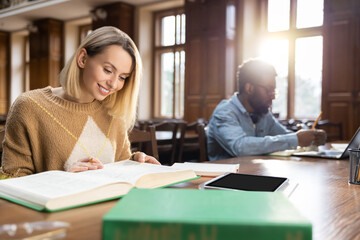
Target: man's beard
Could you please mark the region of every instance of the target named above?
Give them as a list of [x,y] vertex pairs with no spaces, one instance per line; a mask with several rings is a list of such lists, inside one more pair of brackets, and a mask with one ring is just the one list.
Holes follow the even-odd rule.
[[250,96],[248,100],[249,103],[254,110],[254,114],[256,114],[260,116],[267,114],[269,111],[268,105],[264,104],[260,98],[254,94]]

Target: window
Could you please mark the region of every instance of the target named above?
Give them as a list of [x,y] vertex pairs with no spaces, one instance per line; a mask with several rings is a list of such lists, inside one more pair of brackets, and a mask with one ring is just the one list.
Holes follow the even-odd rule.
[[277,71],[277,87],[280,93],[278,98],[274,100],[272,111],[280,114],[280,118],[314,118],[319,115],[321,108],[321,94],[323,43],[322,33],[323,15],[323,0],[263,0],[267,9],[267,30],[260,52],[261,57],[273,64]]
[[184,87],[185,65],[185,16],[183,8],[179,9],[174,9],[155,13],[155,31],[154,52],[155,62],[154,60],[155,86],[155,103],[154,116],[160,118],[182,118],[184,113]]

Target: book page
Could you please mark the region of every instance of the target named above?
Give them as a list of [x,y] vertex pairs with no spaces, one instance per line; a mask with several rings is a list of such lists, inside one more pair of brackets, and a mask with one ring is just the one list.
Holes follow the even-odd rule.
[[206,163],[202,163],[187,162],[183,163],[174,163],[171,168],[178,169],[183,169],[181,170],[189,169],[194,170],[197,175],[201,175],[214,176],[229,172],[231,172],[235,173],[239,171],[240,164],[224,164]]
[[288,157],[292,156],[292,154],[299,153],[301,153],[311,151],[316,151],[318,150],[316,146],[303,147],[299,147],[298,145],[297,149],[291,149],[280,151],[273,152],[268,154],[269,156],[273,156]]
[[[17,178],[8,179],[0,181],[0,194],[3,192],[10,197],[15,197],[19,199],[33,202],[39,204],[44,205],[49,199],[56,198],[95,188],[107,184],[118,181],[115,179],[100,177],[101,178],[93,177],[82,177],[83,174],[79,173],[72,173],[61,171],[49,171],[41,173]],[[95,173],[97,171],[86,171]]]
[[335,150],[341,151],[341,152],[345,151],[345,150],[348,145],[348,144],[335,143],[331,143],[331,148]]
[[[97,171],[96,175],[97,179],[103,179],[103,181],[107,181],[108,178],[112,179],[116,179],[116,182],[128,182],[134,185],[139,178],[147,174],[154,173],[159,173],[176,172],[180,170],[174,169],[168,166],[151,164],[147,163],[141,163],[129,160],[124,160],[122,161],[108,164],[104,165],[104,169],[95,170]],[[84,175],[90,177],[94,174],[90,171],[80,173]]]
[[77,173],[73,173],[62,171],[49,171],[37,174],[16,178],[1,180],[0,183],[0,194],[6,195],[10,197],[14,197],[18,199],[30,201],[39,204],[43,205],[50,199],[57,198],[83,192],[113,183],[122,182],[126,182],[132,185],[142,176],[151,173],[156,173],[175,172],[180,170],[173,169],[168,166],[164,166],[144,163],[140,163],[128,160],[117,162],[104,165],[104,169],[93,170]]

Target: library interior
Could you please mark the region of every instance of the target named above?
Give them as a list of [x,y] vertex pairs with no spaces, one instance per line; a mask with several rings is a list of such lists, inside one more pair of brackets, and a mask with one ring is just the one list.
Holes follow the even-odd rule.
[[[1,0],[0,8],[0,239],[316,239],[360,239],[360,154],[360,1],[347,0],[51,0]],[[271,190],[256,189],[255,182],[251,177],[262,179],[260,188],[282,179],[281,185]]]

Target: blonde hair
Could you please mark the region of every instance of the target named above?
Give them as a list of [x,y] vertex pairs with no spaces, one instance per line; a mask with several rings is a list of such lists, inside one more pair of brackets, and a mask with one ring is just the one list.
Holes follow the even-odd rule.
[[107,47],[111,45],[119,45],[126,51],[129,53],[133,61],[133,69],[130,75],[126,81],[122,89],[108,96],[103,102],[108,109],[109,114],[123,119],[127,130],[131,130],[134,125],[136,120],[136,113],[142,67],[141,59],[137,47],[128,35],[117,28],[108,26],[97,29],[90,33],[81,43],[77,50],[67,63],[60,73],[59,80],[66,94],[75,98],[80,98],[81,92],[80,82],[81,70],[78,66],[77,61],[77,57],[79,52],[82,48],[86,49],[87,53],[90,57],[94,56],[102,52]]

